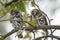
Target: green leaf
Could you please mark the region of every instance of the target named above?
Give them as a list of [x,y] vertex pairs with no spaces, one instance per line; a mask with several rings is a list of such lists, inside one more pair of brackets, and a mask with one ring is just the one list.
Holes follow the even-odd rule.
[[42,31],[42,35],[45,35],[44,31],[43,33]]
[[0,38],[0,40],[4,40],[4,38]]
[[23,21],[23,26],[27,27],[27,24],[24,22]]
[[35,6],[35,4],[34,0],[31,2],[32,6]]
[[0,10],[0,18],[6,15],[7,13],[7,12],[4,8]]
[[36,21],[34,20],[28,22],[34,26],[36,25]]
[[11,8],[15,8],[16,5],[14,3],[10,5]]
[[41,38],[37,38],[36,40],[43,40]]
[[17,1],[19,2],[15,2],[17,3],[15,4],[18,9],[23,12],[27,11],[25,10],[25,6],[23,2],[21,1]]
[[29,34],[25,35],[24,39],[25,38],[29,38]]
[[29,33],[31,32],[27,32],[27,34],[23,37],[25,38],[29,38],[30,37]]

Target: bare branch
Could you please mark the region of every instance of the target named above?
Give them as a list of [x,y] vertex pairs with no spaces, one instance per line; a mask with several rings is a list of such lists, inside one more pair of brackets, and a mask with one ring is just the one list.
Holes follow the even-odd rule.
[[40,10],[39,6],[36,4],[34,0],[33,0],[35,5],[36,5],[39,10]]
[[20,29],[14,29],[12,30],[3,36],[4,39],[11,35],[19,30]]
[[6,19],[4,20],[0,20],[0,22],[9,21],[11,19]]
[[0,0],[0,4],[4,6],[4,5]]
[[[22,28],[26,30],[24,31],[28,31],[32,32],[34,30],[45,29],[60,29],[60,26],[56,25],[42,25],[40,26],[29,27],[26,27]],[[3,36],[4,39],[11,35],[12,34],[18,31],[20,29],[14,29],[12,30],[8,33]]]
[[38,26],[30,27],[25,27],[26,30],[31,31],[29,30],[34,30],[45,29],[59,29],[60,31],[60,26],[56,25],[42,25]]
[[45,36],[39,37],[33,40],[36,40],[41,39],[46,37],[50,37],[60,40],[60,38],[58,36],[48,35],[49,36]]
[[5,8],[6,7],[12,4],[13,3],[17,2],[19,0],[13,0],[9,2],[10,3],[5,4]]

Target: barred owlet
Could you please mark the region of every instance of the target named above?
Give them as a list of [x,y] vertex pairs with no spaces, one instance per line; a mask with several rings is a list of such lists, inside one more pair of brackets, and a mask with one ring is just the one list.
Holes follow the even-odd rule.
[[[17,28],[22,29],[22,23],[23,19],[22,18],[22,14],[16,9],[12,9],[10,15],[10,20],[11,18],[10,22],[11,22],[13,27],[16,29]],[[21,38],[23,37],[21,32],[20,35],[17,31],[18,35],[18,37]],[[15,21],[16,20],[18,21]]]
[[[48,25],[47,19],[45,15],[43,14],[44,12],[40,10],[36,9],[33,9],[31,13],[32,19],[34,19],[36,21],[37,25]],[[46,35],[48,35],[48,30],[46,29],[44,29],[42,30],[46,32]]]

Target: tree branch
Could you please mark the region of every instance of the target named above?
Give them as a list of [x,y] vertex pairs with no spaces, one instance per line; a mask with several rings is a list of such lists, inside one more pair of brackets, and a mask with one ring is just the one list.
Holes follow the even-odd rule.
[[0,22],[9,21],[11,19],[7,19],[5,20],[0,20]]
[[32,40],[38,40],[46,37],[50,37],[60,40],[60,38],[58,36],[48,35],[49,36],[45,36],[39,37],[35,39]]
[[[25,31],[28,31],[33,32],[33,30],[45,29],[59,29],[60,31],[60,26],[56,25],[46,25],[34,26],[29,23],[25,21],[22,21],[30,25],[29,27],[25,27],[21,30],[25,29]],[[18,28],[19,29],[14,29],[7,33],[8,34],[3,35],[3,37],[4,39],[11,35],[12,34],[18,31],[20,29]],[[11,19],[7,19],[5,20],[0,20],[0,22],[7,21]],[[16,21],[18,20],[13,20]],[[43,35],[43,37],[44,37],[44,36]]]
[[[60,29],[60,26],[56,25],[42,25],[40,26],[29,27],[26,27],[22,28],[26,30],[24,31],[28,31],[32,32],[34,30],[45,29]],[[14,29],[12,30],[6,34],[4,35],[3,36],[4,39],[11,35],[12,34],[18,31],[20,29]]]
[[4,5],[0,0],[0,4],[4,6]]
[[13,3],[17,2],[19,0],[13,0],[9,2],[10,3],[5,4],[5,8],[6,7],[12,4]]
[[29,27],[25,27],[26,30],[31,31],[29,30],[34,30],[45,29],[60,29],[60,26],[56,25],[41,25],[39,26]]
[[19,30],[20,29],[14,29],[12,30],[6,34],[2,36],[4,39],[11,35]]

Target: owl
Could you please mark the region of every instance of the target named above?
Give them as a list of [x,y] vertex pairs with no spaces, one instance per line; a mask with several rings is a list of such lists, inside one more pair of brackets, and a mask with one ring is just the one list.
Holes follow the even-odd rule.
[[[10,15],[10,21],[13,27],[13,28],[22,30],[22,26],[23,22],[22,15],[18,10],[19,9],[12,9]],[[18,37],[22,38],[22,33],[19,34],[19,30],[18,33],[17,31]]]
[[[37,9],[33,9],[31,12],[32,20],[35,20],[36,22],[37,27],[39,25],[48,25],[48,22],[46,16],[44,15],[45,13],[41,10]],[[47,36],[48,34],[48,30],[47,29],[43,29],[43,31],[44,31]]]

